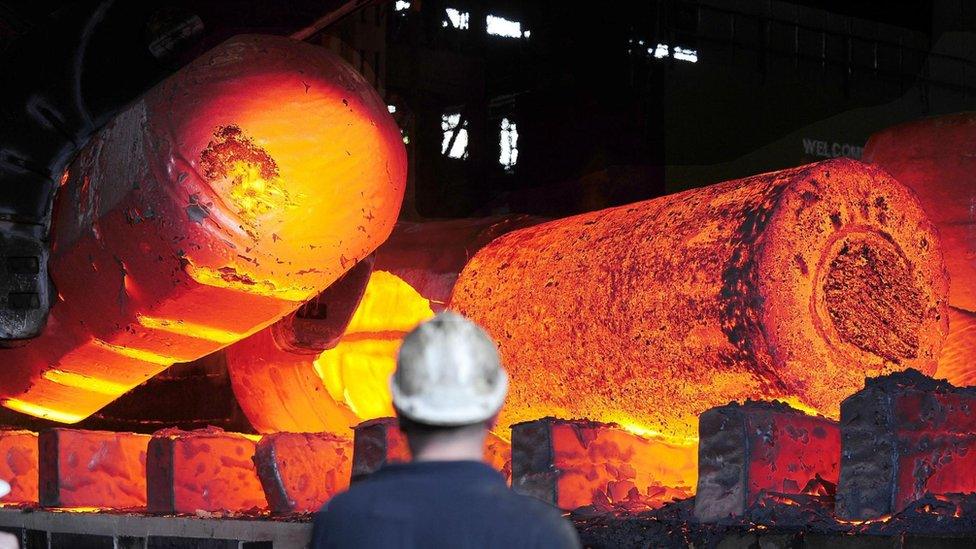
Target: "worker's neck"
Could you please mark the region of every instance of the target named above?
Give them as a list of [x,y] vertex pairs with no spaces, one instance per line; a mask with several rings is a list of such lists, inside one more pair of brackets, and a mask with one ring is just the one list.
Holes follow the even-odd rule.
[[413,460],[417,462],[448,461],[484,461],[484,436],[480,437],[466,437],[455,439],[449,439],[430,440],[416,448],[412,448]]

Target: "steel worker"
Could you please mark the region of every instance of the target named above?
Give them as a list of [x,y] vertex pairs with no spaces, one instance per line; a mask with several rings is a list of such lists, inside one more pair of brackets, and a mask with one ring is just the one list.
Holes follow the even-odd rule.
[[399,352],[396,370],[391,381],[392,397],[402,431],[407,439],[413,458],[411,463],[387,465],[331,500],[315,517],[312,548],[482,548],[579,548],[577,533],[554,507],[510,491],[502,475],[483,462],[485,440],[505,399],[509,383],[494,343],[478,325],[456,313],[442,312],[406,335]]

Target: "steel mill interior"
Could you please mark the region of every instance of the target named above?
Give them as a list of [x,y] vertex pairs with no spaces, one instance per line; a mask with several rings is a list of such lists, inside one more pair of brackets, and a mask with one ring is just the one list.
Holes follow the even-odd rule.
[[402,340],[419,324],[448,309],[479,323],[493,340],[508,376],[508,397],[487,437],[483,458],[515,492],[545,501],[570,521],[584,547],[863,548],[976,547],[976,4],[970,0],[871,1],[867,0],[627,0],[599,5],[501,0],[0,0],[0,474],[1,542],[24,548],[305,548],[310,546],[314,516],[333,497],[385,467],[413,459],[389,389]]

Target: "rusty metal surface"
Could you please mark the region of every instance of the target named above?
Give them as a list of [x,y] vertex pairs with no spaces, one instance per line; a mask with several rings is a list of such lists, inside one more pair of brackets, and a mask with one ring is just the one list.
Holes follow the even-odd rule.
[[500,416],[502,426],[548,414],[619,423],[680,438],[695,437],[698,413],[733,400],[778,398],[837,417],[840,401],[860,387],[865,377],[913,366],[932,373],[945,338],[948,282],[937,234],[912,193],[880,169],[849,160],[833,160],[723,183],[639,203],[548,222],[502,236],[480,250],[462,271],[452,297],[451,306],[483,325],[496,340],[512,378],[510,400]]

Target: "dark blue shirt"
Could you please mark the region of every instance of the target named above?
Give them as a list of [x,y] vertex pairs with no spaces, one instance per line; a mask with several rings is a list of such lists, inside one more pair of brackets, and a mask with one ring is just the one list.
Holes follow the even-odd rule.
[[350,490],[333,498],[315,517],[312,549],[351,548],[385,549],[390,548],[505,548],[571,549],[580,547],[577,533],[556,508],[529,497],[516,494],[509,489],[500,473],[483,463],[473,461],[428,462],[389,465],[353,485]]

